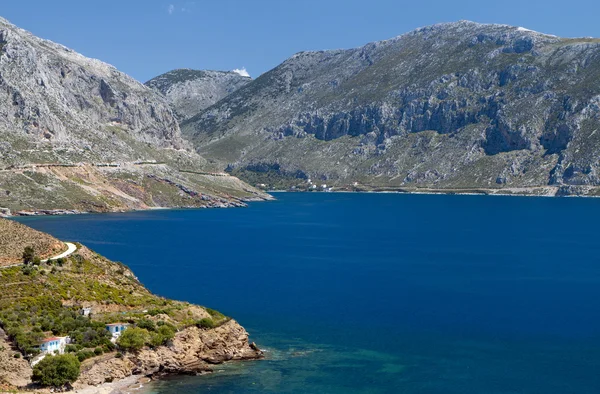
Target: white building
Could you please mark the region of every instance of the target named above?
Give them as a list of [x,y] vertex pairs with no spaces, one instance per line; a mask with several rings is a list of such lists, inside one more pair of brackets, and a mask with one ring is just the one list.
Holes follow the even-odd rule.
[[70,343],[70,337],[53,337],[45,339],[40,346],[40,351],[43,353],[53,353],[58,352],[59,354],[63,354],[65,349],[66,345]]
[[80,311],[80,313],[81,315],[86,317],[90,316],[91,312],[92,312],[92,308],[82,308]]
[[121,333],[127,329],[129,325],[125,323],[115,323],[111,324],[107,324],[106,327],[107,331],[111,332],[112,338],[112,342],[116,342],[116,341],[121,334]]

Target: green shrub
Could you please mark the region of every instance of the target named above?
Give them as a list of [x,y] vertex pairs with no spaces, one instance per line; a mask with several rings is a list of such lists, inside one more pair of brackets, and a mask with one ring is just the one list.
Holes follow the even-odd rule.
[[44,386],[61,387],[74,382],[79,376],[80,372],[80,362],[77,357],[71,354],[64,354],[66,355],[52,356],[53,357],[47,356],[34,367],[33,372],[32,380]]
[[12,356],[16,359],[20,359],[21,358],[21,354],[20,353],[16,353]]
[[25,246],[22,256],[22,260],[24,264],[29,264],[33,262],[35,257],[36,257],[35,252],[32,246],[27,246],[26,248]]
[[146,319],[141,319],[136,323],[137,327],[145,329],[149,331],[156,331],[156,326],[154,322],[150,320]]
[[77,353],[76,356],[80,362],[82,362],[88,359],[92,358],[96,356],[94,352],[87,350],[82,350]]
[[212,317],[218,320],[226,318],[225,317],[222,313],[210,308],[206,308],[205,306],[205,309],[211,316]]
[[94,349],[94,354],[97,356],[99,356],[103,354],[104,352],[102,348],[98,347]]
[[208,318],[204,318],[196,322],[196,325],[200,328],[204,328],[208,329],[216,327],[212,319]]
[[118,346],[123,349],[129,351],[136,351],[142,349],[149,340],[149,334],[147,330],[142,328],[134,327],[133,328],[129,328],[122,333],[117,342]]

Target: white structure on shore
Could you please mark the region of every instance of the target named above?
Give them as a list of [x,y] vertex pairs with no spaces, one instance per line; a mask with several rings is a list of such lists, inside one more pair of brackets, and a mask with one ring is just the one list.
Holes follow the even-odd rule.
[[57,352],[59,354],[63,354],[65,350],[66,345],[71,342],[70,337],[54,337],[46,338],[42,343],[39,348],[42,353],[53,353]]
[[123,331],[124,331],[128,328],[129,324],[125,323],[114,323],[112,324],[107,324],[106,327],[107,331],[111,332],[112,338],[111,340],[113,343],[117,341]]

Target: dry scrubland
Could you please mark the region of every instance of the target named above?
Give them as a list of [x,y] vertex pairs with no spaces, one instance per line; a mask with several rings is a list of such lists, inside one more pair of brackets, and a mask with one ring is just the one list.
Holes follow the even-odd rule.
[[39,257],[45,258],[57,255],[67,249],[66,245],[62,242],[47,234],[42,233],[16,222],[4,219],[0,219],[0,267],[17,263],[21,260],[24,248],[28,246],[32,246]]

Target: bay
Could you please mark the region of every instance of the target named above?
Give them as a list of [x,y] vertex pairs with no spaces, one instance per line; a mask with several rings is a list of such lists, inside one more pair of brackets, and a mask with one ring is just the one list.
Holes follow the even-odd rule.
[[149,387],[151,393],[520,393],[600,393],[600,228],[600,202],[595,199],[382,194],[276,193],[277,202],[251,203],[247,209],[176,210],[18,219],[24,223],[65,240],[78,241],[113,260],[125,262],[148,288],[159,295],[209,306],[235,318],[251,333],[251,339],[267,350],[267,360],[219,366],[212,376],[172,378]]

